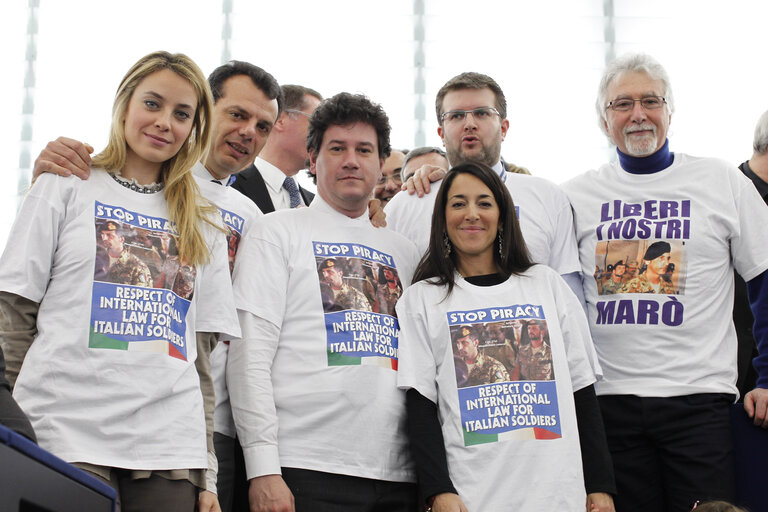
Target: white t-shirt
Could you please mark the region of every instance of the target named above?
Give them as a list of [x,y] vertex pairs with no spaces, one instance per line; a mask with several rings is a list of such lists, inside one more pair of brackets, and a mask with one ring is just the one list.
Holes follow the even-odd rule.
[[[258,206],[246,196],[228,186],[224,186],[211,181],[213,177],[206,169],[201,162],[192,169],[203,196],[217,206],[227,231],[227,250],[230,270],[232,271],[240,242],[256,220],[263,215]],[[211,372],[214,386],[215,396],[214,430],[233,438],[236,433],[229,400],[229,395],[226,385],[226,364],[229,347],[229,340],[221,339],[211,354]]]
[[195,331],[222,332],[237,336],[239,331],[226,265],[225,236],[201,222],[210,247],[211,263],[196,268],[179,265],[163,193],[141,194],[119,185],[108,173],[94,169],[89,180],[67,179],[48,174],[40,176],[25,198],[0,261],[0,289],[40,303],[37,321],[38,333],[27,354],[13,394],[31,420],[41,446],[65,460],[132,469],[166,469],[207,468],[205,425],[199,379],[194,363],[196,356]]
[[[696,393],[737,393],[736,338],[731,316],[733,301],[733,267],[748,281],[768,269],[768,209],[748,179],[730,164],[719,160],[676,153],[671,167],[649,175],[630,174],[614,163],[584,174],[563,185],[573,206],[592,334],[605,378],[595,386],[598,394],[632,394],[642,396],[678,396]],[[598,282],[591,276],[620,260],[637,268],[634,279],[627,278],[617,294],[599,293]],[[666,249],[675,268],[667,267],[662,282],[651,283],[641,272],[645,255],[652,259]]]
[[402,288],[410,283],[417,259],[415,246],[393,231],[373,228],[366,213],[358,218],[347,218],[317,196],[308,208],[278,211],[260,218],[241,247],[234,274],[235,301],[241,316],[244,339],[231,341],[228,365],[228,384],[238,435],[244,452],[247,477],[279,473],[282,466],[391,481],[412,481],[414,477],[404,431],[404,393],[396,388],[396,375],[399,325],[393,316],[377,313],[376,291],[386,266],[396,275]]
[[[594,383],[595,377],[584,349],[584,341],[589,339],[588,327],[580,302],[562,279],[548,267],[536,265],[520,276],[511,276],[506,282],[493,286],[474,286],[459,276],[450,297],[445,298],[447,288],[422,281],[411,286],[397,305],[401,328],[400,362],[397,385],[403,389],[413,388],[437,405],[445,443],[450,477],[460,496],[470,511],[508,510],[518,512],[552,510],[578,511],[584,508],[585,494],[573,392]],[[474,371],[465,361],[455,342],[472,331],[484,356],[484,380],[472,379]],[[523,366],[533,363],[546,370],[533,379],[524,379],[492,366]],[[536,320],[548,333],[548,342],[533,350],[526,323]],[[509,343],[518,346],[517,351],[494,352],[492,332],[500,327]]]
[[[504,182],[509,190],[515,204],[522,233],[534,262],[548,265],[561,275],[579,271],[577,246],[573,234],[572,212],[567,197],[556,185],[544,179],[516,173],[506,173]],[[426,252],[429,242],[433,210],[441,182],[431,184],[430,193],[421,198],[405,193],[396,194],[386,205],[387,227],[415,242],[421,256]]]

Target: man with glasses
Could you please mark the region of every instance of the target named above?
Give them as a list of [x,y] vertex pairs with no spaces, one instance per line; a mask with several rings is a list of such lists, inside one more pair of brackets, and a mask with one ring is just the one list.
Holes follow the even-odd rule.
[[[768,312],[768,231],[768,210],[747,178],[727,162],[670,152],[667,135],[675,103],[665,69],[648,55],[631,54],[612,61],[603,73],[596,105],[602,130],[617,148],[618,160],[577,177],[563,186],[572,201],[592,333],[605,376],[596,386],[617,476],[617,509],[626,512],[656,510],[688,510],[696,499],[733,499],[735,490],[729,407],[736,397],[736,338],[731,319],[734,266],[748,282],[757,324],[754,331],[762,355],[754,361],[760,375],[758,387],[745,396],[745,407],[757,426],[767,427],[768,381],[768,347],[766,343]],[[677,294],[621,289],[614,295],[598,295],[597,282],[588,277],[611,243],[620,246],[650,244],[644,260],[668,255],[673,240],[680,260]]]
[[[522,231],[534,261],[548,265],[566,277],[574,289],[581,293],[581,287],[576,246],[572,231],[572,214],[567,198],[559,188],[544,179],[507,172],[501,160],[501,145],[509,128],[506,99],[499,85],[490,77],[479,73],[465,72],[449,80],[438,92],[435,105],[438,124],[437,131],[443,142],[450,167],[469,161],[481,162],[493,168],[508,187],[515,203]],[[415,242],[421,253],[426,250],[429,238],[432,212],[439,182],[430,187],[427,179],[423,185],[425,194],[399,194],[390,201],[385,209],[388,226]],[[412,181],[422,186],[421,172]],[[422,171],[431,171],[435,167],[425,166]]]
[[[514,201],[522,232],[533,261],[550,266],[560,274],[583,302],[582,288],[576,242],[574,237],[572,211],[567,197],[557,186],[543,179],[527,175],[507,172],[501,158],[501,145],[509,128],[506,99],[500,86],[489,76],[473,72],[465,72],[451,79],[438,91],[435,104],[438,125],[437,133],[442,138],[450,167],[469,161],[481,162],[493,168],[508,188]],[[409,183],[421,184],[426,194],[397,194],[385,208],[388,226],[416,243],[421,255],[427,249],[430,234],[432,213],[439,186],[429,186],[429,175],[433,168],[425,165]],[[589,440],[595,429],[586,415],[577,417],[585,461],[585,483],[589,506],[594,505],[598,511],[613,511],[612,501],[608,494],[614,490],[612,474],[602,474],[596,464],[590,464],[608,455],[599,451],[604,447]],[[589,411],[590,417],[598,417],[597,406],[593,386],[575,392],[578,410]],[[601,374],[594,348],[591,344],[584,350],[589,354],[596,374]],[[449,482],[443,482],[444,488],[450,489]],[[439,170],[436,174],[441,178],[445,173]]]
[[304,168],[308,156],[305,146],[310,117],[322,100],[322,96],[312,89],[297,85],[284,85],[280,87],[284,98],[284,108],[277,120],[266,143],[252,165],[239,173],[233,187],[252,199],[265,214],[282,209],[309,205],[315,195],[299,186],[295,179],[296,174]]
[[401,172],[406,151],[392,150],[391,154],[385,161],[382,167],[382,174],[378,181],[374,190],[375,197],[381,201],[383,207],[401,190],[402,182]]

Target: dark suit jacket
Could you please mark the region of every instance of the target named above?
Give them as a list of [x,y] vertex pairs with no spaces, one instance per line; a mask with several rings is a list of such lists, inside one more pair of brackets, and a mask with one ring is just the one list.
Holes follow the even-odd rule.
[[[252,165],[240,172],[232,186],[232,187],[250,198],[258,207],[265,214],[275,211],[274,205],[270,197],[268,188],[262,176],[253,163]],[[313,193],[299,186],[300,193],[306,205],[309,205],[314,197]]]

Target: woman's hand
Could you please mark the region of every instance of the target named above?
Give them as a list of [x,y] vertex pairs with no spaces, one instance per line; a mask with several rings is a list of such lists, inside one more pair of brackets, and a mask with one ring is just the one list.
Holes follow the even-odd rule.
[[442,493],[435,496],[431,508],[432,512],[468,512],[468,510],[459,496],[453,493]]

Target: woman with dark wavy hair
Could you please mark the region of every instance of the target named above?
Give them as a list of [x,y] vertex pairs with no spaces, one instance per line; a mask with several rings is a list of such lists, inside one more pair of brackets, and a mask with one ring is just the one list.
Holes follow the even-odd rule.
[[[407,391],[409,434],[423,496],[434,512],[513,510],[517,512],[549,510],[577,510],[587,505],[587,511],[611,511],[615,487],[594,389],[595,378],[584,348],[590,342],[587,323],[581,304],[558,274],[546,266],[533,264],[519,229],[515,207],[507,189],[493,170],[481,163],[466,163],[453,168],[442,183],[434,208],[429,246],[416,271],[413,284],[396,305],[401,327],[399,354],[398,386]],[[582,451],[589,462],[582,470]]]

